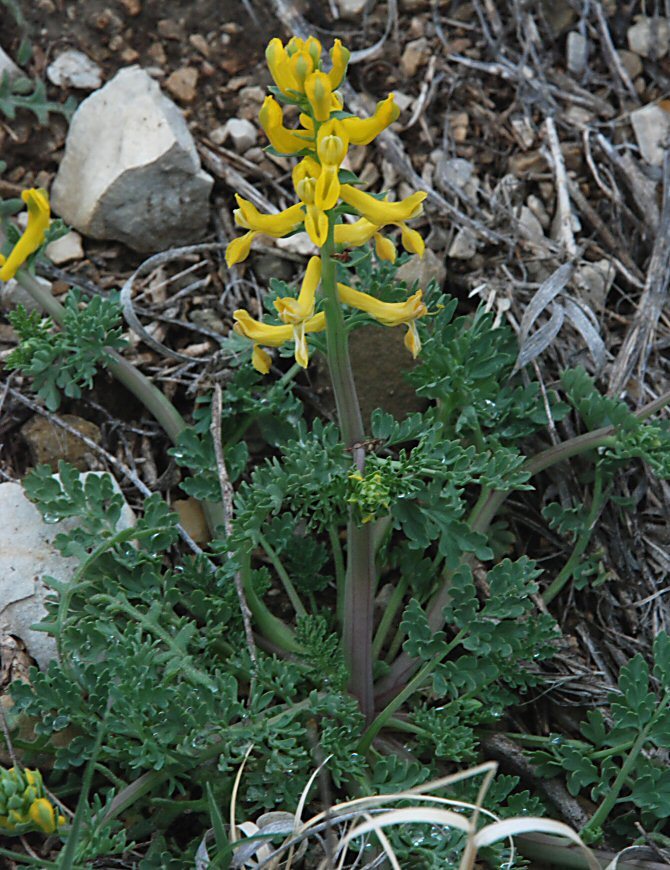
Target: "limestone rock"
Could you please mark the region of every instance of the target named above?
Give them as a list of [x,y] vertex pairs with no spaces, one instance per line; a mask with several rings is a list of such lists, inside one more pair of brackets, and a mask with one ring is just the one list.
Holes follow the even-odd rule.
[[[78,566],[78,559],[62,557],[53,545],[56,534],[75,528],[79,521],[75,518],[49,524],[44,522],[37,507],[28,500],[19,484],[8,482],[0,484],[0,593],[0,632],[20,638],[43,670],[57,655],[55,639],[47,633],[34,631],[31,626],[46,617],[44,602],[49,591],[42,581],[44,574],[62,581],[68,581]],[[118,529],[130,528],[134,523],[134,515],[129,506],[124,505]]]
[[186,103],[193,102],[197,94],[198,70],[193,67],[183,67],[174,71],[166,80],[166,87],[175,98]]
[[214,179],[202,170],[194,143],[179,108],[161,93],[159,86],[147,73],[137,67],[121,69],[109,83],[82,102],[72,120],[67,139],[65,154],[52,188],[52,204],[55,211],[68,223],[84,234],[95,238],[117,240],[140,252],[156,252],[174,245],[198,240],[205,233],[209,212],[208,200]]
[[663,58],[670,49],[670,23],[666,18],[639,16],[635,24],[628,29],[627,36],[629,49],[636,54],[643,57],[653,57],[657,59]]
[[65,88],[72,87],[84,90],[96,90],[102,85],[102,71],[100,67],[81,51],[75,50],[67,50],[59,55],[46,69],[46,76],[54,85]]
[[416,282],[419,288],[425,289],[431,280],[435,280],[441,289],[446,279],[447,270],[443,259],[437,256],[431,248],[426,248],[423,257],[414,256],[397,269],[396,276],[397,281],[404,281],[410,291]]
[[650,104],[632,112],[630,117],[634,132],[643,158],[651,165],[660,166],[663,162],[665,149],[670,131],[670,112],[661,105],[657,104]]
[[458,231],[449,248],[448,255],[450,258],[467,260],[474,256],[477,251],[477,244],[475,235],[468,227],[462,227]]
[[60,265],[75,260],[83,259],[84,255],[81,236],[74,231],[70,231],[65,235],[49,244],[46,249],[46,256],[56,265]]
[[[256,141],[258,133],[256,128],[250,121],[239,118],[230,118],[223,127],[220,135],[221,141],[216,144],[223,144],[227,139],[231,140],[234,150],[238,153],[242,154],[254,145]],[[216,141],[212,135],[213,140]]]

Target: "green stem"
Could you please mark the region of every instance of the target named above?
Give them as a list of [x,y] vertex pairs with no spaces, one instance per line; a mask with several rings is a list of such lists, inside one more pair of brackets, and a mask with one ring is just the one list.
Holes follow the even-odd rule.
[[[374,704],[372,670],[372,642],[375,577],[373,532],[369,524],[357,525],[352,510],[347,527],[347,564],[343,604],[338,603],[338,609],[343,615],[343,650],[349,673],[349,689],[357,699],[367,721],[373,717]],[[336,264],[332,256],[334,249],[334,216],[330,214],[327,240],[321,249],[322,274],[321,283],[323,293],[329,368],[342,436],[346,447],[352,450],[354,461],[359,471],[363,471],[365,452],[361,445],[364,440],[364,428],[349,355],[347,334],[342,309],[337,295]]]
[[543,600],[548,606],[561,591],[570,579],[574,571],[578,565],[591,539],[599,515],[606,497],[603,491],[603,476],[601,468],[596,466],[594,486],[590,511],[584,528],[579,535],[569,558],[559,573],[542,595]]
[[284,587],[290,601],[295,611],[297,616],[303,617],[308,614],[303,604],[291,579],[283,565],[277,553],[266,538],[261,532],[256,532],[255,536],[258,543],[266,553]]
[[632,746],[614,782],[596,811],[579,834],[588,842],[588,836],[601,828],[618,800],[621,791],[636,762],[637,758],[648,738],[649,733],[657,722],[660,714],[664,711],[670,698],[670,694],[665,694],[655,713],[639,734]]
[[393,590],[385,609],[373,641],[372,652],[374,661],[378,659],[390,629],[393,623],[406,591],[408,587],[408,580],[403,576]]
[[240,554],[240,572],[246,600],[252,615],[261,635],[269,641],[278,647],[292,653],[300,653],[304,651],[297,642],[291,629],[280,619],[272,614],[258,595],[253,585],[249,552]]

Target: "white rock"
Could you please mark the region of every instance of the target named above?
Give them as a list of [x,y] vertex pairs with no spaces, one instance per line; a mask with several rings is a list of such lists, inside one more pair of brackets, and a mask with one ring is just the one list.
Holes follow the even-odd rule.
[[237,118],[230,118],[223,127],[224,142],[227,138],[231,139],[234,148],[239,154],[243,153],[255,145],[258,133],[256,127],[248,120]]
[[[0,484],[0,609],[0,629],[2,633],[15,635],[23,640],[30,654],[43,670],[57,655],[55,639],[47,633],[34,631],[30,626],[43,619],[46,614],[44,603],[49,591],[41,579],[45,574],[67,582],[78,566],[78,559],[62,557],[53,545],[56,534],[78,527],[78,519],[70,519],[54,524],[45,524],[37,507],[28,500],[20,484],[8,482]],[[128,528],[134,524],[134,514],[126,503],[117,528]],[[114,481],[115,488],[119,491],[118,484]]]
[[627,30],[627,36],[628,44],[631,51],[642,57],[654,57],[658,59],[663,58],[670,49],[670,23],[667,19],[659,17],[654,18],[639,16],[637,22]]
[[364,10],[369,0],[338,0],[338,6],[340,14],[342,18],[353,18],[361,14]]
[[102,85],[102,71],[100,67],[81,51],[75,50],[67,50],[58,56],[46,69],[46,76],[53,84],[59,87],[72,87],[84,90],[96,90]]
[[74,231],[70,232],[48,245],[46,249],[46,254],[51,261],[56,265],[60,265],[73,260],[83,259],[84,255],[81,236]]
[[6,53],[0,46],[0,81],[3,77],[6,71],[10,79],[13,79],[19,76],[23,75],[22,71]]
[[457,233],[448,251],[448,257],[455,259],[470,259],[477,251],[477,245],[474,233],[466,227],[462,227]]
[[320,253],[306,232],[300,232],[285,238],[278,238],[274,241],[277,247],[292,253],[304,256],[309,256]]
[[650,104],[632,112],[630,117],[633,128],[643,159],[652,165],[660,166],[663,162],[665,148],[670,132],[670,112],[665,111],[660,105]]
[[146,72],[136,67],[121,69],[112,80],[81,103],[72,120],[67,139],[65,154],[52,188],[52,205],[57,214],[83,234],[96,238],[117,240],[140,252],[153,252],[200,239],[206,230],[209,213],[209,196],[214,180],[201,169],[199,157],[183,116],[177,106],[161,93],[159,86]]
[[577,31],[571,31],[568,35],[566,49],[568,70],[575,75],[581,75],[585,69],[588,57],[588,42],[585,36]]

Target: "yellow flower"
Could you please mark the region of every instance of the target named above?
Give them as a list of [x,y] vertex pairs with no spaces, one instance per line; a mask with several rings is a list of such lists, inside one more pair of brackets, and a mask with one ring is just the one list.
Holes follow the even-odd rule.
[[361,218],[353,223],[339,224],[334,227],[334,240],[336,244],[342,244],[354,247],[361,246],[374,237],[376,253],[379,258],[394,263],[397,253],[395,246],[391,240],[382,236],[377,225],[364,218]]
[[292,130],[285,127],[283,123],[283,114],[280,104],[271,96],[267,96],[259,113],[259,121],[272,146],[279,152],[283,154],[295,154],[313,146],[313,130]]
[[[239,309],[234,312],[233,316],[236,321],[234,328],[235,332],[253,341],[255,345],[252,355],[252,363],[257,370],[264,374],[268,373],[270,360],[268,355],[258,345],[278,347],[295,337],[295,328],[292,324],[280,325],[268,325],[256,320],[244,309]],[[306,367],[308,363],[308,353],[305,338],[305,333],[319,332],[325,329],[326,322],[324,313],[320,312],[301,324],[296,345],[296,360],[302,367]]]
[[334,44],[330,51],[332,66],[328,74],[332,90],[337,89],[340,85],[345,76],[350,54],[349,50],[344,47],[339,39],[335,39]]
[[21,196],[28,209],[28,221],[26,229],[6,259],[0,254],[0,281],[8,281],[14,277],[19,268],[24,264],[31,254],[38,250],[43,243],[50,221],[50,208],[48,194],[44,189],[29,189],[24,191]]
[[341,121],[349,138],[350,144],[357,145],[367,145],[380,133],[398,118],[400,110],[394,101],[394,95],[390,94],[385,100],[378,102],[374,115],[368,119],[353,118],[346,118]]
[[316,71],[309,74],[305,81],[305,92],[313,112],[313,116],[317,121],[322,122],[329,120],[331,111],[332,101],[332,87],[330,78],[327,74],[320,71]]
[[348,147],[348,137],[342,123],[335,118],[321,125],[317,137],[317,152],[321,165],[321,169],[315,189],[315,204],[324,211],[334,208],[340,195],[339,168],[346,155]]
[[302,203],[298,203],[276,214],[266,215],[259,212],[252,203],[235,194],[239,208],[234,211],[235,223],[243,228],[249,230],[246,234],[233,240],[226,248],[226,262],[229,267],[245,260],[249,253],[252,242],[256,235],[262,234],[277,238],[287,235],[297,229],[304,220],[304,208]]
[[390,303],[384,302],[368,294],[356,290],[339,282],[337,286],[339,299],[344,303],[367,313],[379,322],[386,326],[393,327],[403,324],[408,325],[408,331],[404,339],[405,346],[412,354],[415,359],[422,348],[415,321],[429,312],[423,300],[423,291],[419,290],[402,303]]
[[274,305],[282,322],[288,324],[296,324],[310,319],[314,313],[316,291],[320,281],[322,265],[319,257],[313,256],[309,260],[298,298],[284,297],[275,300]]
[[376,253],[379,259],[395,263],[397,252],[395,244],[389,239],[381,235],[378,231],[374,236]]
[[321,171],[319,164],[312,158],[307,157],[295,166],[292,173],[294,187],[299,198],[305,206],[305,229],[313,243],[320,247],[326,242],[328,230],[328,218],[324,211],[315,204],[315,195],[317,179]]
[[45,798],[39,798],[32,803],[29,810],[29,817],[31,821],[45,833],[50,834],[56,830],[56,818],[54,809],[51,803]]
[[379,227],[393,223],[399,223],[419,216],[423,210],[422,202],[428,194],[424,191],[417,191],[405,199],[398,202],[389,202],[385,200],[379,200],[348,184],[341,185],[340,195],[344,202],[356,209],[361,215]]
[[298,85],[290,65],[290,58],[280,39],[278,38],[273,38],[268,45],[265,54],[270,72],[278,88],[286,95],[290,97],[295,97],[299,92]]

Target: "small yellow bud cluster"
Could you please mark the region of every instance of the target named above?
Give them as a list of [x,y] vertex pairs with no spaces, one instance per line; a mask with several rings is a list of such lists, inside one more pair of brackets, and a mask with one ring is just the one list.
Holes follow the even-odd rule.
[[0,831],[16,834],[22,834],[31,830],[39,830],[46,834],[54,833],[57,828],[65,823],[65,817],[57,813],[46,794],[40,770],[20,769],[13,767],[8,770],[0,767]]

